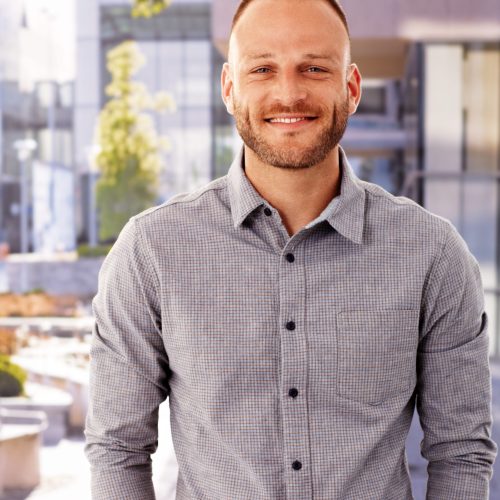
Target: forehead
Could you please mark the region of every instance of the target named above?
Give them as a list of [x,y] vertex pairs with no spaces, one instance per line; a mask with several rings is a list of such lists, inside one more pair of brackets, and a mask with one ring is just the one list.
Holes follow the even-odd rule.
[[335,59],[343,59],[349,43],[347,32],[342,22],[333,7],[325,0],[254,0],[246,9],[237,23],[230,39],[230,60],[243,62],[257,54],[267,54],[275,56],[302,53],[316,53],[327,54]]

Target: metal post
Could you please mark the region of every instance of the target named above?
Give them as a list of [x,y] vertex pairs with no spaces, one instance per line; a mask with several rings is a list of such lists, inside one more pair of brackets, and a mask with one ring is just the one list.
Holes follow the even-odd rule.
[[45,15],[46,19],[47,49],[47,62],[48,76],[47,80],[50,90],[50,101],[47,108],[47,126],[49,134],[49,153],[48,162],[50,170],[49,193],[50,225],[50,232],[52,239],[54,227],[56,221],[55,206],[55,178],[56,144],[56,134],[57,130],[56,117],[57,94],[58,88],[57,83],[54,79],[53,38],[52,29],[53,25],[54,15],[49,9],[45,8],[40,11]]
[[21,253],[26,254],[28,251],[28,213],[27,200],[26,177],[26,160],[24,159],[20,161],[21,183],[21,238]]
[[27,276],[27,265],[24,259],[28,251],[28,214],[26,180],[26,160],[24,159],[20,161],[21,181],[21,209],[20,213],[21,221],[21,252],[23,255],[23,260],[21,263],[21,270],[20,277],[21,291],[25,293],[28,289]]
[[89,195],[90,199],[89,208],[89,246],[93,248],[97,246],[97,224],[96,211],[95,188],[95,173],[92,169],[89,173]]
[[20,213],[21,221],[21,252],[24,257],[21,264],[20,282],[22,292],[27,291],[28,287],[26,255],[28,252],[29,241],[28,240],[29,235],[28,222],[28,194],[26,181],[27,165],[32,153],[37,148],[37,143],[32,139],[23,139],[21,140],[15,141],[13,145],[17,152],[18,161],[20,165],[21,189],[20,197],[21,207]]
[[49,133],[50,149],[49,158],[48,159],[50,167],[49,201],[51,226],[51,233],[55,223],[55,170],[54,165],[55,159],[56,125],[55,121],[56,89],[56,83],[50,80],[50,101],[47,112],[47,125]]
[[95,188],[97,175],[98,175],[96,163],[96,158],[100,151],[100,147],[98,144],[94,144],[86,147],[86,152],[88,164],[88,242],[90,247],[96,247],[98,243],[97,226],[96,205]]

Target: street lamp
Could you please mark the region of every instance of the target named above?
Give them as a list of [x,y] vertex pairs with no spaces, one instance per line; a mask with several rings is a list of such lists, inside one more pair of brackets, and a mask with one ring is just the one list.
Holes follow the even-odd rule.
[[[20,212],[21,220],[21,253],[26,254],[28,251],[28,195],[26,183],[27,162],[37,147],[37,142],[32,139],[22,139],[14,142],[13,146],[17,153],[17,158],[20,164],[21,178],[21,208]],[[24,261],[21,270],[21,287],[23,291],[26,291],[27,286],[26,267]]]
[[55,222],[55,174],[56,148],[56,110],[58,86],[54,78],[53,37],[54,32],[53,27],[55,16],[54,12],[47,8],[44,8],[40,11],[46,19],[46,29],[47,51],[46,67],[48,72],[47,85],[48,94],[47,111],[47,128],[49,135],[49,149],[48,162],[50,169],[49,197],[50,219],[52,227]]

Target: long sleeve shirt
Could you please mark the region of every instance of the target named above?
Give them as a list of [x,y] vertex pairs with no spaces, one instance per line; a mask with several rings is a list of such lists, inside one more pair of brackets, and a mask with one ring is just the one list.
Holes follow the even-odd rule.
[[341,191],[315,220],[290,237],[277,210],[258,194],[245,175],[243,149],[225,176],[192,193],[181,194],[130,219],[100,269],[98,292],[93,301],[95,320],[91,358],[90,402],[86,428],[86,451],[92,470],[92,493],[95,500],[154,500],[150,455],[157,449],[158,405],[169,397],[172,439],[179,467],[176,500],[411,500],[412,496],[405,440],[416,407],[424,434],[420,452],[429,461],[427,500],[487,500],[497,446],[491,439],[491,383],[488,356],[487,318],[478,263],[452,224],[410,201],[357,178],[340,148]]

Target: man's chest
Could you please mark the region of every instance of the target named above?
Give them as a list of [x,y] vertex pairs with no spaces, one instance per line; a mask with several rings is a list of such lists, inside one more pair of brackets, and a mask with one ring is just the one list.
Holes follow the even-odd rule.
[[262,245],[233,244],[207,250],[190,248],[177,258],[182,262],[162,275],[162,331],[172,373],[190,386],[202,388],[211,401],[244,387],[247,394],[258,393],[266,382],[277,389],[299,372],[314,384],[314,393],[320,398],[344,397],[370,404],[380,402],[410,387],[415,381],[415,366],[421,296],[428,265],[393,245],[355,245],[336,235],[329,237],[288,247],[279,254]]

